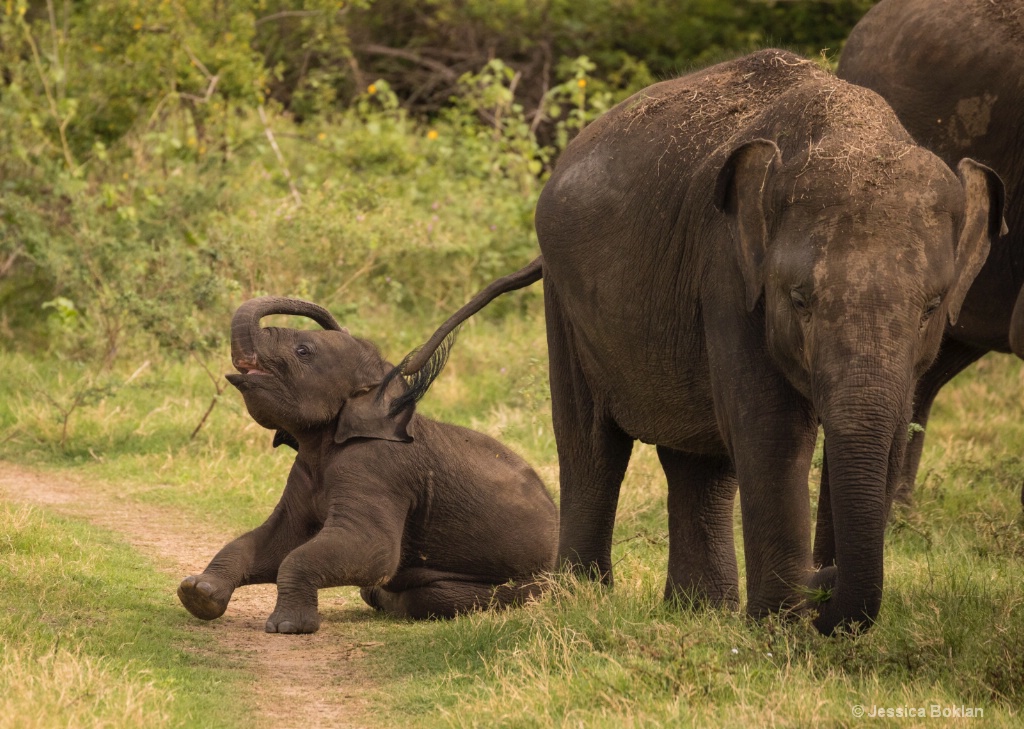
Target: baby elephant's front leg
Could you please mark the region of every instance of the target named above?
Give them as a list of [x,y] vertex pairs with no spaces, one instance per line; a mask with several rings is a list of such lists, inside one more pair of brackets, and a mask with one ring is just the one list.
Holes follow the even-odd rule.
[[177,591],[179,599],[192,615],[204,620],[213,620],[223,615],[233,593],[235,585],[231,582],[215,574],[204,572],[204,574],[187,576],[180,584]]
[[256,556],[261,550],[261,528],[243,535],[224,546],[201,574],[188,576],[180,584],[177,591],[178,598],[193,616],[206,620],[213,620],[223,615],[235,589],[245,582],[245,575],[260,571],[253,566],[257,560]]
[[278,601],[264,628],[268,633],[312,633],[319,629],[320,621],[317,593],[320,588],[348,585],[371,585],[384,583],[397,570],[399,553],[398,541],[375,531],[371,534],[358,534],[349,529],[337,527],[325,527],[315,538],[292,551],[281,564],[278,574]]

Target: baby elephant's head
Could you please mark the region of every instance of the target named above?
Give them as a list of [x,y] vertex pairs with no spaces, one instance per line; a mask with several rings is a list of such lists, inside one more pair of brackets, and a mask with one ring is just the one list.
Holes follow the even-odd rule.
[[[352,438],[374,438],[398,441],[411,441],[410,423],[413,412],[412,406],[390,419],[387,414],[391,401],[405,389],[401,382],[392,382],[383,397],[378,396],[382,380],[391,368],[371,343],[353,337],[337,323],[326,309],[305,301],[274,297],[263,297],[245,302],[233,316],[231,342],[233,363],[240,374],[227,374],[228,381],[241,391],[249,414],[262,426],[287,433],[297,438],[319,434],[331,429],[336,443],[342,443]],[[275,313],[310,317],[325,329],[316,331],[260,326],[261,319]]]

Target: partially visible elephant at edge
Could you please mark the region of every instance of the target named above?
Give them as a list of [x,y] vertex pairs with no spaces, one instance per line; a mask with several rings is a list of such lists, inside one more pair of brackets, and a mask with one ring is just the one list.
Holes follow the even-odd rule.
[[[838,77],[874,90],[887,100],[914,139],[952,166],[967,155],[997,171],[1005,186],[1005,219],[1008,226],[966,296],[956,323],[948,326],[936,361],[920,378],[915,395],[913,422],[926,426],[935,396],[954,376],[991,350],[1024,357],[1024,112],[1024,0],[884,0],[870,10],[852,32],[839,60]],[[925,434],[918,430],[909,444],[898,497],[909,502],[920,461]],[[815,543],[815,555],[818,563],[831,561],[831,545]]]
[[[631,97],[588,126],[564,151],[538,202],[535,221],[543,257],[484,291],[445,324],[430,342],[403,363],[412,398],[422,396],[431,378],[412,374],[427,361],[443,335],[496,294],[544,278],[553,420],[560,467],[560,561],[563,566],[612,583],[612,535],[620,486],[635,439],[655,444],[668,481],[669,559],[665,595],[736,607],[740,599],[732,525],[734,493],[739,487],[747,578],[747,612],[752,616],[807,606],[811,589],[821,588],[814,625],[823,633],[876,620],[883,591],[883,534],[904,451],[915,382],[937,353],[945,320],[954,322],[1001,221],[1001,184],[991,170],[968,159],[958,163],[955,171],[913,141],[878,94],[834,78],[803,58],[780,50],[768,50],[652,86]],[[815,572],[811,560],[808,476],[819,420],[827,437],[837,565]]]
[[[187,577],[178,588],[179,599],[194,616],[208,620],[222,616],[235,589],[242,585],[277,582],[278,602],[266,625],[267,632],[308,633],[318,630],[317,590],[330,586],[360,585],[365,602],[392,615],[411,618],[450,617],[470,610],[517,603],[539,593],[539,575],[554,568],[557,527],[556,507],[537,474],[519,457],[487,435],[420,416],[410,404],[393,418],[386,414],[404,387],[399,381],[381,388],[384,376],[393,368],[370,342],[352,337],[324,308],[297,300],[266,297],[245,302],[232,320],[232,360],[239,373],[227,377],[242,393],[249,413],[261,426],[278,431],[274,442],[294,444],[298,452],[280,502],[263,525],[225,545],[201,574]],[[262,317],[276,313],[312,317],[324,330],[313,331],[259,326]]]

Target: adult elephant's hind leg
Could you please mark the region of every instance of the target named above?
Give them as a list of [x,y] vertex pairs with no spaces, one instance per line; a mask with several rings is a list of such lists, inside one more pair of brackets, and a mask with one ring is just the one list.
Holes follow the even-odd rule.
[[562,315],[558,295],[545,278],[545,304],[549,358],[549,373],[552,402],[552,418],[560,469],[560,513],[558,558],[560,566],[608,584],[612,583],[611,547],[619,491],[634,443],[606,414],[589,386],[581,366],[572,331]]
[[665,599],[677,599],[695,604],[707,604],[737,609],[739,602],[738,577],[733,532],[733,506],[737,480],[731,462],[727,457],[697,456],[658,446],[657,451],[668,482],[669,546],[668,576],[665,589]]
[[907,504],[912,503],[913,492],[922,454],[925,437],[925,431],[929,418],[932,405],[940,390],[958,374],[983,356],[987,350],[965,344],[946,338],[943,342],[939,353],[931,367],[919,379],[915,390],[913,422],[920,427],[910,434],[897,491],[894,496],[897,501]]

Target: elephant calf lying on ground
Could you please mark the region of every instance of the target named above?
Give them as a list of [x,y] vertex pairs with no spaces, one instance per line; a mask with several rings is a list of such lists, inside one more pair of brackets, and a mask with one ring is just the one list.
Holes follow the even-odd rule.
[[[308,633],[318,630],[317,589],[345,585],[358,585],[367,604],[395,616],[415,618],[448,617],[477,608],[518,603],[540,591],[535,576],[554,567],[557,521],[555,505],[537,475],[522,459],[486,435],[416,415],[412,406],[390,418],[386,415],[396,395],[405,391],[402,382],[380,385],[391,368],[369,342],[352,337],[324,308],[302,301],[267,297],[248,301],[239,308],[232,321],[232,359],[239,373],[227,377],[242,393],[249,413],[260,425],[277,431],[274,443],[294,445],[298,453],[279,504],[263,525],[224,546],[202,574],[184,578],[177,592],[181,601],[194,616],[209,620],[223,615],[234,589],[242,585],[277,582],[278,602],[266,625],[267,632]],[[259,327],[262,316],[288,314],[311,317],[327,331]]]

